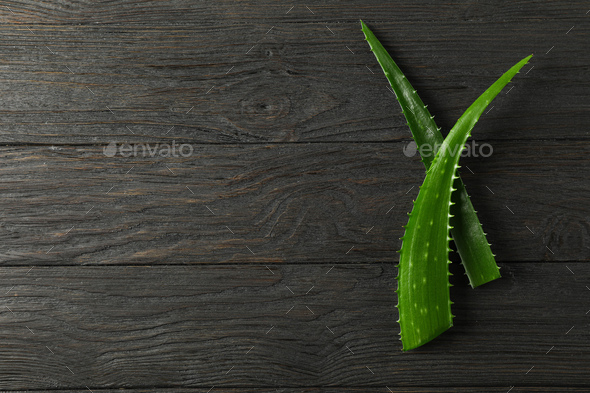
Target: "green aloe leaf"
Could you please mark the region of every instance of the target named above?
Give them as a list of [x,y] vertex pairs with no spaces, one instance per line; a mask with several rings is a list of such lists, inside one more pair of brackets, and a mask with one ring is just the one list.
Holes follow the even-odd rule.
[[[486,239],[485,234],[462,181],[459,177],[455,182],[452,197],[454,204],[451,208],[452,215],[451,224],[453,228],[451,234],[472,287],[476,287],[500,277],[500,273],[489,244]],[[427,170],[430,166],[437,149],[443,143],[443,137],[432,116],[415,90],[386,50],[368,27],[361,20],[361,24],[366,40],[390,83],[405,116],[419,151],[422,146],[430,147],[431,154],[420,157]]]
[[415,202],[403,238],[398,269],[398,303],[400,330],[403,350],[413,349],[431,340],[452,326],[452,320],[448,264],[450,221],[451,193],[456,190],[453,187],[461,151],[474,126],[485,109],[494,98],[530,59],[532,55],[519,62],[503,75],[474,102],[459,119],[442,144],[426,173],[426,177]]

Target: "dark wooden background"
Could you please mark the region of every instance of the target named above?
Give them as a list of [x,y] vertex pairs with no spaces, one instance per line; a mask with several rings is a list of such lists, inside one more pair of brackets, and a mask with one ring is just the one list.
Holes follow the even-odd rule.
[[[0,12],[0,390],[208,392],[586,392],[590,382],[590,233],[589,214],[590,6],[584,1],[361,1],[278,2],[274,1],[47,1],[1,1]],[[502,270],[503,278],[472,291],[458,262],[452,268],[455,326],[428,345],[404,354],[399,343],[394,279],[402,229],[425,173],[418,157],[406,157],[402,150],[411,140],[403,115],[361,32],[359,18],[366,22],[396,59],[446,132],[471,102],[513,64],[533,52],[533,60],[497,98],[473,131],[473,141],[494,147],[491,157],[463,157],[461,172]],[[192,157],[107,157],[102,152],[107,143],[173,143],[193,145]]]

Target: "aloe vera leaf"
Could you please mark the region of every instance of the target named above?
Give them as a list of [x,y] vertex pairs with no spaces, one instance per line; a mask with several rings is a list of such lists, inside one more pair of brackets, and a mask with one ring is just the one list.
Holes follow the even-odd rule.
[[505,73],[472,104],[459,119],[442,144],[426,173],[425,179],[409,217],[402,243],[398,268],[398,304],[401,341],[405,351],[415,348],[431,340],[452,326],[452,320],[448,264],[450,221],[451,194],[454,190],[453,183],[458,177],[456,173],[461,151],[474,126],[485,109],[493,99],[530,59],[532,55],[522,60]]
[[[455,181],[454,186],[456,190],[452,195],[453,206],[452,211],[454,217],[451,220],[452,229],[451,233],[471,285],[474,288],[500,277],[500,273],[489,244],[463,183],[460,178]],[[406,118],[413,137],[419,149],[423,146],[430,146],[432,151],[430,155],[425,155],[420,158],[427,170],[430,166],[437,148],[443,143],[443,137],[433,118],[414,88],[382,45],[365,23],[361,19],[361,24],[366,40],[390,83]]]

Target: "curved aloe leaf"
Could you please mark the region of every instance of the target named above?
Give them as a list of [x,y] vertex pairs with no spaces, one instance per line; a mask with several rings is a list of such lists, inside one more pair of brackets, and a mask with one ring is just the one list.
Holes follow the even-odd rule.
[[453,183],[457,178],[456,172],[461,151],[475,124],[489,103],[529,60],[532,55],[519,62],[503,75],[474,102],[459,119],[442,144],[428,170],[409,218],[403,238],[398,269],[398,302],[400,334],[404,350],[413,349],[431,340],[452,326],[452,321],[448,264],[450,220],[451,194],[454,190]]
[[[459,177],[453,185],[456,190],[452,194],[452,200],[454,204],[451,209],[453,216],[451,223],[452,227],[451,234],[472,287],[476,287],[500,277],[499,269],[472,204],[462,181]],[[427,170],[430,166],[437,148],[443,141],[443,137],[433,118],[413,87],[388,53],[369,28],[361,20],[361,24],[366,40],[390,83],[406,118],[413,137],[419,149],[423,146],[429,146],[432,153],[421,157]]]

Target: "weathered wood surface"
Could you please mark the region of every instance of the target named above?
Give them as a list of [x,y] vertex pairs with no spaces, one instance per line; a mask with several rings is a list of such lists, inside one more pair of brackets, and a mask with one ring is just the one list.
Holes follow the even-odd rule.
[[[404,144],[355,144],[203,145],[195,145],[192,157],[122,157],[119,152],[113,157],[105,157],[103,147],[86,146],[38,147],[3,147],[0,151],[4,165],[0,170],[0,195],[4,207],[1,218],[0,257],[3,265],[118,264],[175,264],[244,262],[263,263],[274,262],[297,263],[311,261],[333,263],[397,261],[403,227],[424,176],[424,169],[417,156],[410,158],[403,153]],[[584,142],[567,141],[511,142],[493,142],[494,152],[490,157],[466,157],[462,159],[462,175],[499,261],[517,261],[588,260],[590,249],[589,201],[590,185],[586,180],[590,167],[590,147]],[[158,153],[163,148],[152,145]]]
[[[358,20],[362,16],[395,57],[445,131],[449,129],[473,100],[514,63],[532,53],[536,55],[511,86],[494,101],[492,111],[484,116],[473,135],[482,140],[513,140],[582,138],[588,140],[589,81],[587,77],[590,54],[585,49],[590,29],[574,2],[560,7],[553,3],[532,2],[528,5],[480,6],[423,6],[394,2],[388,5],[325,4],[313,15],[301,4],[284,16],[286,5],[262,4],[237,10],[233,2],[178,6],[161,2],[121,2],[96,6],[85,2],[71,2],[58,10],[45,2],[28,2],[0,12],[5,25],[0,26],[2,121],[0,128],[0,141],[12,144],[103,143],[115,138],[122,141],[188,140],[199,143],[314,142],[396,141],[410,137],[404,118],[362,34]],[[538,17],[552,18],[559,10],[561,19],[549,20]]]
[[0,388],[11,389],[154,387],[219,387],[275,387],[366,386],[386,388],[454,386],[508,387],[513,386],[587,386],[590,343],[588,333],[589,263],[502,263],[503,279],[474,290],[468,287],[465,276],[453,275],[455,326],[434,341],[414,351],[403,354],[398,339],[397,312],[394,306],[394,264],[255,266],[250,265],[133,267],[115,266],[0,268],[0,288],[6,288],[0,311],[0,339],[2,347]]
[[124,0],[102,1],[78,0],[46,1],[42,0],[32,1],[6,1],[12,12],[3,15],[5,21],[14,23],[129,24],[152,24],[165,23],[189,24],[198,21],[203,24],[230,22],[239,22],[264,23],[278,19],[291,22],[317,22],[318,19],[336,22],[357,21],[360,17],[377,19],[391,24],[402,21],[444,20],[458,22],[483,23],[487,21],[499,23],[513,22],[520,23],[530,20],[565,19],[579,17],[576,11],[583,15],[587,4],[582,1],[572,1],[566,4],[558,1],[548,1],[536,0],[517,3],[507,0],[499,0],[492,5],[467,2],[443,3],[439,4],[429,0],[385,2],[378,0],[365,0],[361,3],[349,0],[345,1],[331,1],[314,4],[298,1],[284,3],[268,0],[240,3],[230,0],[221,0],[214,3],[185,0],[176,0],[172,2],[164,2],[144,0]]
[[[22,0],[3,2],[0,17],[0,291],[0,389],[25,390],[168,392],[500,392],[586,392],[589,385],[590,205],[588,194],[590,101],[588,4],[581,1],[472,2],[390,1],[259,2]],[[493,156],[461,158],[462,175],[502,269],[503,279],[471,291],[459,265],[453,264],[455,326],[432,343],[402,355],[397,338],[394,276],[403,224],[424,175],[421,162],[402,153],[410,138],[406,123],[361,32],[359,18],[367,22],[413,83],[445,132],[482,91],[515,62],[534,52],[532,62],[494,102],[472,133],[476,142],[493,145]],[[172,143],[193,145],[192,157],[104,157],[106,143]]]

